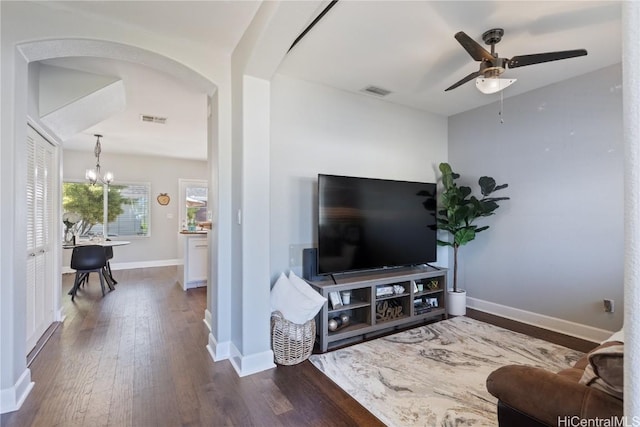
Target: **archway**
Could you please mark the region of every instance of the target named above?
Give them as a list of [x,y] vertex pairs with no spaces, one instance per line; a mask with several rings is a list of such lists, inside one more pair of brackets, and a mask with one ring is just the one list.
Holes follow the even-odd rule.
[[[3,227],[3,267],[10,266],[3,274],[2,292],[3,296],[3,319],[2,334],[6,339],[2,349],[3,363],[0,373],[2,396],[2,413],[18,408],[33,386],[26,364],[25,303],[24,292],[20,285],[25,282],[26,272],[25,249],[26,221],[24,213],[26,202],[24,191],[26,172],[26,150],[23,143],[26,139],[26,125],[29,118],[26,104],[29,91],[28,64],[49,59],[72,57],[95,57],[127,61],[151,68],[171,76],[191,89],[206,94],[210,112],[207,128],[208,162],[209,177],[213,190],[211,197],[215,204],[214,211],[220,208],[216,186],[219,181],[217,168],[218,136],[218,85],[183,64],[154,52],[126,44],[99,40],[77,39],[53,39],[18,44],[14,53],[14,96],[12,100],[14,113],[10,123],[3,123],[13,127],[10,138],[5,139],[3,155],[9,154],[3,160],[3,190],[13,194],[12,212],[3,211],[5,223]],[[211,319],[212,301],[219,302],[213,298],[211,282],[217,282],[217,262],[211,262],[209,274],[210,279],[207,288],[207,312],[204,319]],[[218,242],[216,233],[211,233],[210,242],[212,257],[217,253]],[[60,296],[61,284],[58,279],[55,292]],[[4,168],[10,156],[12,160],[10,167]],[[57,299],[54,309],[59,311],[60,303]]]

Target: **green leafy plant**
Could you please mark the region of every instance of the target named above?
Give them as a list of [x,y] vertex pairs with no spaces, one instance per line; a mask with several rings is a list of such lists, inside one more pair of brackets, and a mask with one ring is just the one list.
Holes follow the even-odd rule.
[[489,228],[489,226],[479,226],[475,224],[477,219],[493,215],[499,207],[498,201],[509,200],[509,197],[490,197],[494,192],[508,187],[508,184],[497,185],[493,177],[482,176],[478,182],[482,196],[480,199],[474,196],[470,187],[457,185],[455,181],[461,176],[454,172],[448,163],[440,163],[439,168],[442,175],[443,190],[440,200],[441,204],[437,214],[437,229],[449,232],[450,240],[437,240],[440,246],[453,246],[454,257],[453,280],[453,291],[458,293],[457,280],[458,254],[459,248],[474,240],[477,234]]
[[[103,223],[103,202],[104,198],[103,187],[98,185],[94,186],[84,183],[65,182],[63,185],[63,210],[71,212],[75,212],[79,215],[81,219],[76,225],[78,234],[82,236],[87,234],[95,224]],[[126,201],[120,193],[122,186],[111,186],[109,190],[108,205],[108,222],[114,221],[124,211],[121,205]]]

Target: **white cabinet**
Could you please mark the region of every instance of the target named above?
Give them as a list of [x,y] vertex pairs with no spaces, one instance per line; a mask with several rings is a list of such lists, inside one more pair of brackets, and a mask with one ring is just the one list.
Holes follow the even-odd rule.
[[209,252],[208,241],[208,237],[206,232],[189,233],[181,232],[178,238],[179,257],[182,258],[182,263],[178,269],[178,280],[184,290],[192,288],[206,286],[207,282]]
[[27,195],[27,246],[26,321],[27,354],[33,349],[39,339],[55,319],[54,308],[54,287],[53,283],[54,259],[52,247],[54,232],[54,227],[58,224],[53,224],[56,192],[56,148],[29,125],[27,135],[27,149],[28,169],[27,182],[25,190]]

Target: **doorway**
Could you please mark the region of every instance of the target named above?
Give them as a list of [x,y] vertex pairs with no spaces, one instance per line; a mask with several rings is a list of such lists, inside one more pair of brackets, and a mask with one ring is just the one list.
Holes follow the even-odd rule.
[[[205,95],[207,105],[217,105],[216,86],[208,80],[184,66],[154,53],[135,48],[114,43],[93,41],[91,50],[86,50],[86,41],[69,39],[59,41],[61,49],[49,50],[40,45],[52,42],[51,41],[26,43],[20,49],[26,61],[25,66],[36,62],[48,60],[60,57],[99,57],[108,60],[117,60],[128,61],[143,64],[155,64],[153,68],[176,78],[195,91]],[[211,153],[216,152],[217,136],[211,133],[216,130],[217,117],[210,115],[206,118],[207,124],[203,131],[206,139],[207,149],[207,168],[210,181],[217,181],[217,166],[213,161]],[[59,277],[54,281],[48,283],[49,289],[42,294],[55,296],[50,300],[36,303],[47,307],[43,312],[54,313],[54,320],[64,320],[62,309],[61,298],[62,290],[60,274],[54,274],[48,277]],[[58,242],[61,232],[57,231],[50,247],[49,255],[53,261],[49,264],[61,263],[62,255],[62,249]],[[50,224],[62,224],[60,204],[59,201],[48,218]],[[23,266],[16,265],[19,277],[24,270],[26,276],[31,275],[30,270],[31,261],[27,260]],[[56,200],[61,201],[61,190],[59,173],[50,174],[56,181]],[[21,198],[27,203],[26,196],[21,193],[21,189],[16,187],[16,200],[19,204]],[[26,319],[33,324],[33,335],[37,335],[35,325],[37,321]],[[27,352],[32,348],[31,344],[32,338],[28,337]],[[41,126],[48,130],[46,126],[35,119],[37,127]],[[16,168],[16,174],[20,174],[20,164]],[[28,316],[24,314],[16,314],[17,317]],[[29,110],[30,116],[34,115],[33,111]],[[216,197],[215,192],[211,197]],[[23,309],[17,307],[18,311]],[[43,329],[39,327],[37,331]]]

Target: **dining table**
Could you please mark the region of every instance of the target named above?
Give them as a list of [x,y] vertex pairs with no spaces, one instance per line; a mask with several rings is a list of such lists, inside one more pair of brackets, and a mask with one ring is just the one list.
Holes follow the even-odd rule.
[[70,244],[64,243],[63,246],[64,249],[72,249],[75,247],[82,246],[95,245],[107,247],[108,246],[120,246],[127,245],[131,243],[130,241],[118,240],[79,240],[74,244]]

